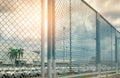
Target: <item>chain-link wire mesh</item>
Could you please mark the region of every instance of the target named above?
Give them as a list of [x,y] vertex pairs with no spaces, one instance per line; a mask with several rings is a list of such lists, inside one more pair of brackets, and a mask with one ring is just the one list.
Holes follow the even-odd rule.
[[115,32],[116,30],[109,24],[107,24],[109,23],[105,21],[102,17],[98,17],[99,19],[97,20],[99,20],[100,34],[100,45],[101,55],[100,53],[101,57],[100,55],[101,59],[100,58],[101,61],[101,70],[104,71],[112,70],[112,68],[115,69]]
[[[56,57],[57,71],[58,75],[61,74],[66,74],[70,72],[77,74],[82,73],[86,73],[100,71],[98,70],[104,71],[108,71],[115,70],[116,68],[116,61],[115,48],[116,42],[115,44],[116,29],[107,21],[100,15],[101,16],[96,15],[97,12],[87,4],[80,0],[64,0],[66,1],[58,0],[54,0],[56,1],[55,6],[55,27],[56,25],[55,35],[56,43],[55,41],[56,47]],[[100,64],[100,68],[96,68],[97,63],[98,64]],[[70,67],[72,67],[72,71],[70,71]],[[71,46],[71,53],[70,50],[70,44]],[[95,29],[99,27],[99,29]],[[70,28],[71,26],[71,30]],[[71,38],[71,42],[70,40]],[[99,41],[99,45],[98,43]]]
[[[96,33],[96,13],[87,6],[80,0],[65,0],[67,1],[59,0],[55,0],[56,2],[55,12],[56,12],[55,16],[56,22],[55,20],[56,30],[56,56],[57,72],[59,74],[67,74],[70,70],[70,62],[73,62],[72,63],[71,68],[72,66],[72,72],[78,73],[83,72],[97,71],[96,70],[95,64],[96,52],[96,39],[95,41]],[[70,53],[70,33],[71,31],[71,43],[72,47],[71,49],[72,53]],[[70,56],[72,56],[71,58],[72,60],[70,61]],[[70,31],[70,26],[71,26],[71,30]]]
[[55,30],[55,40],[56,38],[55,42],[56,42],[55,44],[56,48],[55,52],[56,50],[56,61],[57,73],[59,74],[64,73],[69,71],[68,67],[69,63],[70,55],[69,57],[70,53],[70,43],[69,45],[70,41],[69,39],[70,37],[70,32],[69,34],[70,30],[70,4],[69,6],[70,1],[68,0],[55,0],[55,27],[56,25]]
[[120,68],[120,56],[119,58],[120,52],[119,53],[120,49],[120,32],[118,31],[116,31],[117,44],[117,59],[116,57],[118,65],[118,71]]
[[78,0],[74,1],[72,0],[72,20],[71,18],[72,22],[72,59],[73,71],[76,72],[80,73],[87,72],[91,72],[96,71],[96,66],[95,68],[96,63],[96,59],[95,61],[96,55],[96,12],[95,12],[85,4],[82,1]]
[[[0,67],[0,71],[4,73],[8,73],[8,75],[12,75],[12,74],[16,75],[17,74],[22,74],[21,72],[25,73],[24,74],[33,76],[32,74],[36,75],[40,75],[41,71],[40,70],[40,65],[41,61],[40,57],[41,51],[41,5],[40,0],[0,0]],[[13,73],[17,73],[15,74]]]
[[[97,16],[95,11],[89,6],[84,3],[83,1],[79,0],[55,0],[55,46],[56,68],[56,73],[59,75],[76,74],[87,73],[98,72],[96,71],[97,59],[97,53],[100,52],[100,53],[99,58],[100,56],[99,62],[101,66],[100,70],[105,71],[107,71],[114,70],[116,65],[115,66],[116,57],[115,53],[116,49],[115,37],[116,35],[117,37],[117,50],[119,56],[119,32],[116,34],[116,29],[115,29],[101,16]],[[42,72],[40,71],[41,69],[41,36],[41,4],[40,0],[0,0],[0,77],[8,75],[11,76],[16,76],[16,77],[20,76],[24,78],[26,76],[30,76],[27,78],[38,76],[40,76]],[[98,22],[99,29],[100,33],[96,30],[97,26],[96,22]],[[45,68],[45,74],[47,74],[47,68]],[[98,34],[96,33],[99,33],[99,39],[96,38]],[[117,62],[120,67],[119,59],[119,57]],[[97,43],[97,40],[99,40],[100,44]],[[54,70],[51,70],[52,74],[53,74]],[[99,49],[96,48],[100,48],[100,51],[96,51],[99,50]],[[47,62],[45,65],[48,66]],[[47,59],[46,55],[45,60]],[[44,54],[47,55],[47,53]]]

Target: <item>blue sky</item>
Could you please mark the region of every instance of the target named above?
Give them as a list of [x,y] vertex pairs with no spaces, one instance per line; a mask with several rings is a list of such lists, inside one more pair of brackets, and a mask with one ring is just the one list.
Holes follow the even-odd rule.
[[87,2],[101,14],[113,25],[120,31],[120,0],[84,0]]

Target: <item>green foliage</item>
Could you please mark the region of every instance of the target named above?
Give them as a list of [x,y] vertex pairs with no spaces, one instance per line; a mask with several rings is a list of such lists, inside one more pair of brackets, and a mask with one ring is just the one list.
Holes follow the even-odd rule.
[[9,51],[8,54],[11,60],[16,59],[14,60],[19,59],[22,57],[23,57],[23,51],[25,50],[21,48],[17,49],[11,47],[10,49],[9,47]]

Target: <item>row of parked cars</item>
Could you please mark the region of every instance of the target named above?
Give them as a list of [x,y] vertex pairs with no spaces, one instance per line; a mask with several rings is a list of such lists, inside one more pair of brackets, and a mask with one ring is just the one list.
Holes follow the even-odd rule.
[[[95,72],[96,71],[96,67],[94,66],[91,66],[87,67],[72,67],[71,71],[72,69],[72,73],[73,72],[76,74],[82,73]],[[68,72],[69,72],[70,68],[69,70],[69,67],[57,67],[56,70],[57,74],[60,75],[64,74]]]
[[[75,74],[86,73],[96,72],[97,70],[96,66],[88,66],[84,67],[72,67],[71,71],[72,69],[72,73],[73,71]],[[58,75],[62,75],[65,74],[70,71],[69,67],[56,67],[56,71]],[[114,66],[110,66],[112,67],[105,65],[103,65],[99,68],[101,68],[101,71],[109,71],[116,70],[116,67]]]
[[[31,67],[23,68],[6,68],[5,70],[5,67],[1,69],[0,67],[0,78],[7,78],[7,76],[10,78],[21,78],[28,77],[28,78],[32,77],[36,77],[41,75],[41,69],[39,68],[29,68]],[[77,74],[81,73],[94,72],[96,71],[96,67],[94,66],[90,66],[88,67],[72,67],[72,71]],[[69,72],[69,67],[56,67],[56,73],[59,75],[65,74],[65,73]],[[111,67],[107,66],[101,66],[101,71],[110,70],[111,70]],[[45,74],[47,74],[47,68],[45,68]],[[115,67],[114,68],[115,70]]]
[[8,70],[0,70],[0,78],[5,78],[9,77],[10,78],[18,78],[31,77],[36,77],[41,75],[41,71],[38,69],[23,69],[19,70],[21,69],[16,69],[10,70],[6,69]]

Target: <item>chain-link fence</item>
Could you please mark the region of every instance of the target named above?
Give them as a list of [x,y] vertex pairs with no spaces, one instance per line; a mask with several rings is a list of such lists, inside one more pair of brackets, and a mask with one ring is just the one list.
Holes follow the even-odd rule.
[[41,57],[40,59],[41,51],[41,4],[40,0],[0,0],[0,78],[3,76],[6,78],[7,75],[12,76],[16,76],[16,78],[18,78],[19,75],[22,78],[26,76],[29,76],[29,78],[35,76],[40,76],[41,74]]
[[[58,71],[59,75],[61,73],[65,73],[70,71],[69,66],[73,67],[72,68],[72,71],[76,73],[96,71],[95,67],[96,59],[95,61],[96,55],[96,39],[95,41],[96,33],[96,13],[87,6],[80,0],[71,1],[70,3],[70,0],[63,1],[65,0],[56,0],[56,35],[56,63],[58,63],[57,67],[58,66],[59,66],[57,70],[60,69],[62,69]],[[70,50],[70,44],[71,46],[71,53]],[[73,63],[70,66],[70,62]],[[70,58],[73,59],[70,61]],[[70,38],[70,36],[71,37],[71,41]],[[70,29],[71,26],[71,31]],[[73,56],[71,57],[69,56]],[[71,33],[71,36],[70,35]]]
[[100,36],[100,48],[101,52],[100,50],[101,54],[100,52],[101,58],[100,56],[101,60],[100,58],[101,62],[101,66],[102,68],[101,69],[102,71],[109,70],[109,71],[113,69],[115,70],[116,65],[115,64],[115,34],[116,36],[115,32],[116,34],[116,29],[114,28],[100,16],[101,17],[98,17],[99,24]]
[[69,5],[70,1],[68,0],[64,1],[66,0],[56,0],[55,5],[55,17],[56,15],[55,20],[55,27],[56,25],[55,30],[55,40],[56,38],[55,43],[56,50],[55,48],[56,56],[56,69],[58,74],[64,73],[68,71],[69,71],[69,67],[67,66],[70,64],[68,64],[70,60],[70,43],[69,45],[70,41],[70,7]]
[[[99,74],[102,72],[108,71],[112,71],[117,70],[119,59],[118,60],[119,48],[119,32],[102,16],[95,10],[82,0],[55,0],[55,28],[56,28],[55,32],[55,36],[56,42],[55,40],[56,64],[56,68],[58,76],[65,75],[74,74],[91,73],[99,72]],[[117,31],[117,35],[116,33]]]
[[116,38],[117,36],[116,43],[117,43],[116,45],[117,47],[116,48],[117,54],[116,52],[117,57],[116,58],[117,60],[116,61],[118,64],[118,68],[117,68],[119,71],[120,67],[120,56],[119,58],[120,52],[119,53],[120,49],[120,32],[117,31],[116,34],[117,35]]
[[[47,4],[47,0],[46,2],[41,3],[41,0],[0,0],[0,78],[10,76],[18,78],[28,78],[41,77],[42,73],[49,78],[53,78],[51,74],[57,74],[57,77],[62,76],[64,76],[72,74],[77,74],[90,73],[99,72],[99,74],[103,71],[109,71],[118,70],[120,67],[120,58],[118,57],[120,54],[119,50],[120,46],[119,41],[120,32],[118,31],[107,21],[96,11],[92,8],[85,2],[81,0],[48,0],[48,6],[43,6],[41,7],[42,4]],[[47,33],[46,31],[42,37],[43,30],[42,28],[44,25],[46,19],[48,22],[48,32],[48,36],[43,38]],[[48,19],[44,16],[48,14]],[[48,38],[48,44],[46,44],[47,40]],[[47,29],[47,25],[46,27],[45,31]],[[54,29],[54,25],[55,27],[55,32]],[[45,51],[48,50],[48,53]],[[46,9],[44,8],[49,7]],[[44,50],[41,49],[46,49]],[[46,66],[45,68],[43,67]]]

